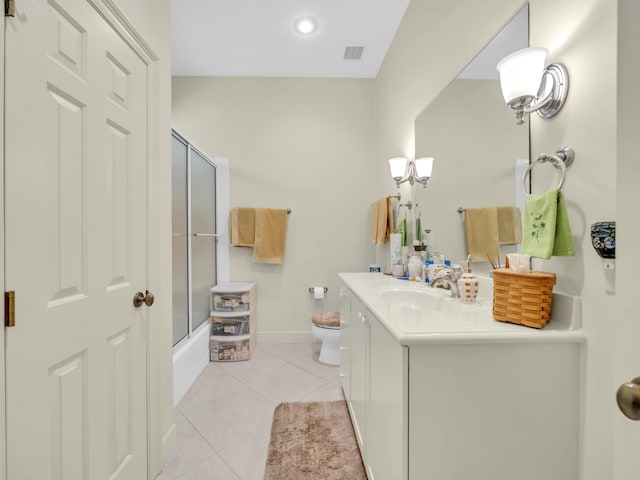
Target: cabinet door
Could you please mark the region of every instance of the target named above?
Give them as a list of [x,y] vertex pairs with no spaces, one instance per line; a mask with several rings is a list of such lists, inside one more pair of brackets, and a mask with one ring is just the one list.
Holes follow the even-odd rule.
[[405,480],[408,476],[408,366],[408,348],[401,346],[372,314],[368,314],[370,343],[369,352],[369,409],[367,422],[366,455],[366,468],[370,480],[401,479]]
[[351,306],[350,299],[350,291],[343,285],[340,289],[340,361],[339,372],[341,383],[346,401],[351,402],[350,385],[351,380],[350,371],[350,319]]
[[351,399],[350,404],[352,412],[354,427],[363,457],[365,457],[365,443],[367,423],[368,397],[368,377],[369,367],[368,363],[369,321],[363,303],[356,297],[351,295],[350,336],[350,373],[351,377],[350,392]]

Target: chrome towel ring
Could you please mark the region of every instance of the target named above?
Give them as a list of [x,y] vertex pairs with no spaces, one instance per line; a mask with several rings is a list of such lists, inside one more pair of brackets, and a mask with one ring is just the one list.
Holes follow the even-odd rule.
[[528,168],[525,172],[522,178],[524,192],[530,195],[531,191],[527,191],[527,178],[536,164],[541,163],[549,162],[556,168],[561,169],[561,178],[557,188],[557,190],[561,190],[565,180],[566,174],[566,168],[573,162],[575,154],[571,148],[567,147],[562,147],[555,151],[555,155],[548,155],[544,153],[537,157],[535,161],[531,162]]

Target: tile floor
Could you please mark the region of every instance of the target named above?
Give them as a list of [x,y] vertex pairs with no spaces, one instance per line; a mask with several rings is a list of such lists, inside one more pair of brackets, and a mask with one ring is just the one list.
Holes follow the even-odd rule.
[[273,411],[279,403],[297,401],[323,401],[344,399],[339,381],[338,367],[327,366],[318,361],[320,343],[307,344],[257,344],[251,360],[244,362],[222,363],[210,363],[176,407],[175,413],[178,435],[178,444],[174,454],[157,480],[263,480],[264,466],[266,459]]

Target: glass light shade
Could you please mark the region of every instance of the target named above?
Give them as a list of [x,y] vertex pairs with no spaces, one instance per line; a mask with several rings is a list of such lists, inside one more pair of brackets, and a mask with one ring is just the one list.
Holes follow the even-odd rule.
[[403,157],[397,157],[389,159],[389,164],[391,175],[394,179],[397,178],[401,178],[405,175],[407,162],[407,159]]
[[430,177],[432,172],[434,157],[424,157],[415,160],[416,170],[417,177],[421,178]]
[[497,69],[499,72],[503,96],[507,104],[516,99],[522,97],[536,97],[541,83],[543,73],[545,68],[546,58],[548,52],[546,48],[536,48],[527,48],[516,51],[503,58],[497,65]]

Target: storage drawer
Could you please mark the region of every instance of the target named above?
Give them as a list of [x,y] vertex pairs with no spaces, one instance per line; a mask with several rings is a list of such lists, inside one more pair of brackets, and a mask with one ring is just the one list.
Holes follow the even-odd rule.
[[221,283],[211,289],[212,298],[211,305],[213,311],[226,312],[247,312],[251,310],[255,302],[255,284],[247,282],[227,282]]
[[252,347],[249,335],[238,337],[226,337],[212,336],[210,340],[210,361],[225,362],[248,360],[250,359]]
[[251,333],[250,315],[245,315],[233,317],[223,317],[212,315],[211,319],[212,323],[211,332],[211,336],[231,336],[246,335]]

